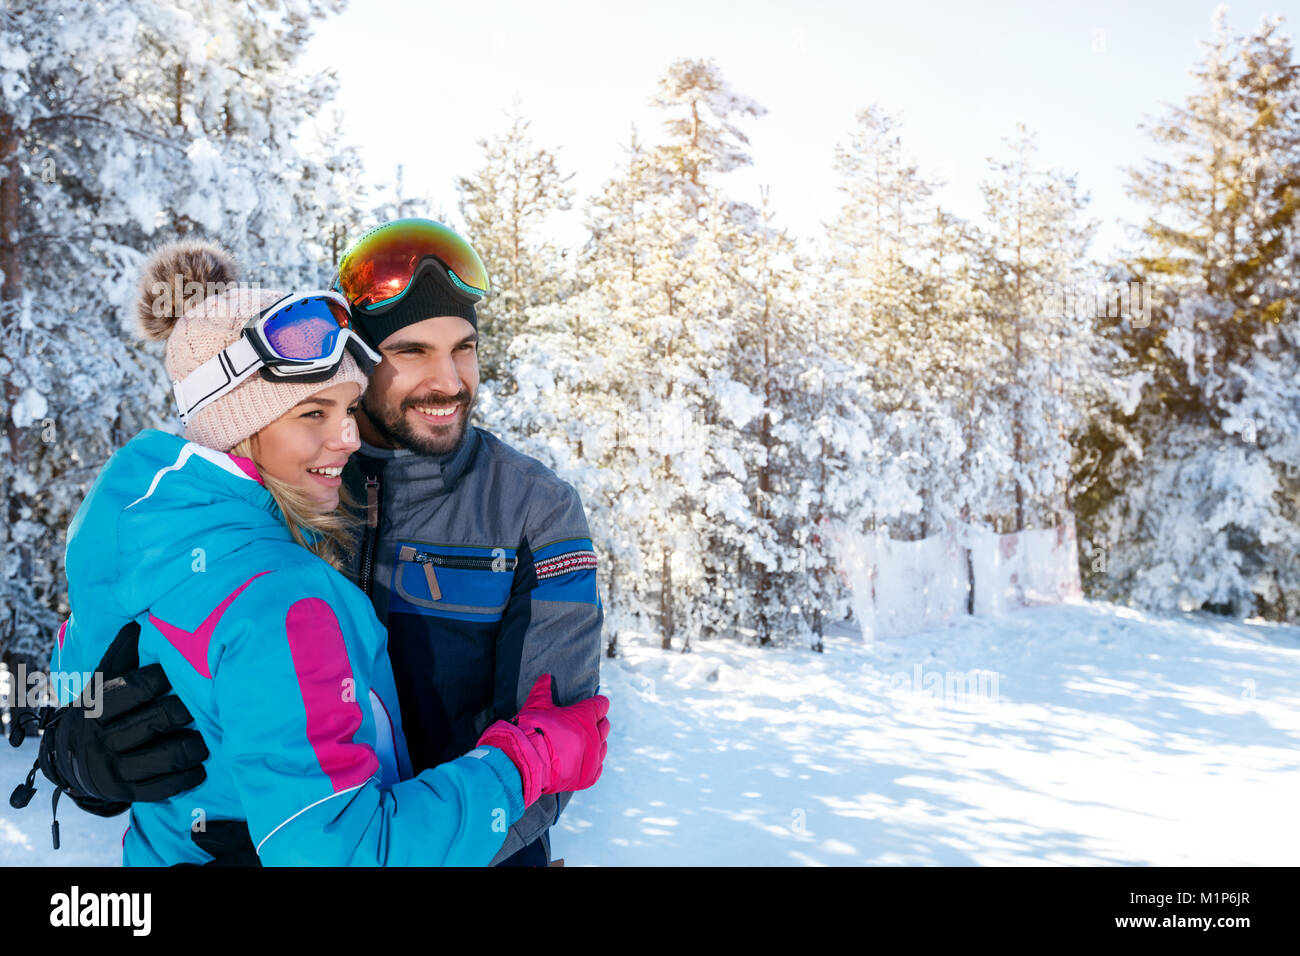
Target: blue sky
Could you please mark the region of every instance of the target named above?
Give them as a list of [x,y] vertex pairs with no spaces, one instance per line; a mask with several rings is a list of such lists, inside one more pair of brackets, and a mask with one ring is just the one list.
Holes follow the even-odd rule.
[[[874,101],[902,116],[904,145],[927,175],[947,181],[940,199],[956,214],[974,218],[982,209],[978,183],[1018,119],[1037,132],[1041,161],[1077,173],[1080,189],[1091,193],[1090,215],[1101,222],[1093,253],[1102,256],[1127,241],[1116,219],[1137,220],[1143,210],[1125,195],[1123,169],[1155,148],[1137,125],[1167,102],[1181,102],[1194,87],[1189,72],[1200,58],[1215,4],[1206,0],[1064,3],[879,2],[674,0],[650,4],[555,0],[543,4],[502,0],[425,4],[368,0],[319,25],[303,61],[311,68],[334,67],[342,83],[338,102],[374,182],[389,179],[400,161],[409,190],[428,194],[457,221],[455,177],[470,174],[480,161],[477,140],[503,131],[512,97],[520,96],[537,145],[556,150],[563,170],[575,173],[576,206],[617,169],[633,122],[644,142],[659,140],[661,115],[647,103],[661,74],[678,57],[713,57],[732,86],[769,109],[766,117],[745,120],[755,166],[729,176],[732,195],[758,203],[759,184],[769,184],[777,217],[795,236],[818,234],[839,203],[831,162],[834,144],[848,138],[856,112]],[[1286,29],[1294,38],[1300,4],[1272,1],[1229,4],[1229,25],[1237,34],[1252,31],[1266,13],[1287,15]],[[582,237],[577,210],[554,225],[561,242]]]

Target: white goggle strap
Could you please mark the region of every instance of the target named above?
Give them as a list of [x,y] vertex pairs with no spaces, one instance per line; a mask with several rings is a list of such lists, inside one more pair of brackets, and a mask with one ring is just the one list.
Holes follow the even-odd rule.
[[223,349],[196,369],[182,380],[172,383],[181,423],[185,426],[192,415],[235,388],[259,369],[263,363],[246,336],[241,335],[240,339]]

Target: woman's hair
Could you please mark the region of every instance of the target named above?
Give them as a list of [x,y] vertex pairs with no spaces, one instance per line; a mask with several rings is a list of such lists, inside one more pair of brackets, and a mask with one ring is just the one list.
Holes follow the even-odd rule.
[[[296,542],[314,553],[340,572],[346,573],[344,566],[351,552],[352,537],[351,532],[360,522],[360,507],[343,485],[339,487],[340,506],[332,511],[321,512],[315,500],[293,485],[265,472],[259,467],[260,477],[281,511],[289,531]],[[252,436],[248,436],[232,448],[229,454],[252,459]],[[317,532],[320,536],[315,542],[309,542],[303,532],[304,528]]]

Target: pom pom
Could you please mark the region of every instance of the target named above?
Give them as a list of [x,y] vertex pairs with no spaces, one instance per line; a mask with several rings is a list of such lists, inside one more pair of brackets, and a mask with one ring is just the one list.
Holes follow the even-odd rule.
[[195,240],[184,240],[167,244],[152,253],[143,271],[137,305],[137,319],[140,332],[147,339],[164,340],[171,334],[178,319],[188,310],[194,309],[203,299],[219,294],[236,279],[237,270],[230,254],[213,243]]

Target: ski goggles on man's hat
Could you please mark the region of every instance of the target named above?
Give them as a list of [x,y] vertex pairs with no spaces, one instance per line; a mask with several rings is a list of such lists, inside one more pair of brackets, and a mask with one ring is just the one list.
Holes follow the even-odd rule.
[[352,317],[347,301],[334,290],[289,294],[246,323],[239,339],[210,358],[182,380],[172,384],[182,424],[201,409],[234,389],[257,371],[268,381],[314,383],[329,380],[341,365],[345,352],[351,352],[367,376],[382,359],[351,326]]
[[453,295],[472,306],[488,294],[488,277],[481,259],[467,241],[445,225],[428,219],[408,218],[386,223],[365,233],[343,254],[334,286],[358,309],[367,314],[379,314],[400,301],[423,274],[431,270]]

